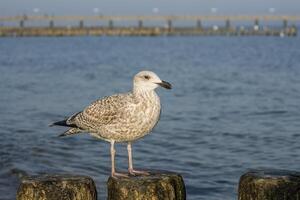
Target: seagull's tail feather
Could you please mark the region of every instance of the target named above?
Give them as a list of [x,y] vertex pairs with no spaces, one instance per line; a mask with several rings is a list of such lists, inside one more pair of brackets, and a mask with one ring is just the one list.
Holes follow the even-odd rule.
[[68,126],[66,127],[71,126],[66,123],[68,121],[66,120],[60,120],[62,121],[58,121],[53,123],[49,125],[50,127],[55,126]]
[[66,127],[79,128],[75,125],[77,124],[70,124],[66,123],[69,121],[67,120],[61,120],[63,121],[58,121],[53,123],[49,125],[50,127],[55,126],[64,126]]
[[69,127],[78,128],[74,120],[75,120],[75,118],[82,112],[78,112],[74,114],[68,118],[60,121],[55,122],[49,125],[50,127],[55,126],[64,126]]
[[78,128],[71,128],[69,129],[63,133],[58,136],[61,137],[77,134],[82,133],[82,130]]

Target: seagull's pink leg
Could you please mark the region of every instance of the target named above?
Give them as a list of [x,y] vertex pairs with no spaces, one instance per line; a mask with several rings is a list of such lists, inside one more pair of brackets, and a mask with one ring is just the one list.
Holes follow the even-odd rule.
[[116,150],[115,152],[114,145],[115,141],[113,140],[111,140],[111,146],[110,150],[111,154],[111,176],[116,178],[121,177],[128,177],[128,175],[126,174],[121,173],[117,173],[115,170],[115,156]]
[[128,167],[129,174],[134,175],[134,176],[137,175],[150,175],[149,173],[145,171],[141,171],[135,170],[133,168],[132,153],[131,142],[128,142],[127,147],[128,153],[128,157],[129,169]]

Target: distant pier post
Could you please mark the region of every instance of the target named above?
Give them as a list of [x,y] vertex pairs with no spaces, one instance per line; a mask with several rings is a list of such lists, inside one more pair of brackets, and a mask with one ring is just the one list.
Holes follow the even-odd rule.
[[150,200],[155,199],[178,200],[186,200],[186,195],[185,186],[181,175],[175,173],[167,172],[153,172],[148,176],[142,175],[144,176],[132,176],[128,178],[116,178],[110,177],[107,182],[108,197],[107,200],[120,200],[137,199]]
[[114,26],[113,21],[114,20],[109,20],[108,25],[110,29],[113,29]]
[[287,19],[284,19],[283,22],[283,27],[285,30],[288,26],[288,22]]
[[91,178],[86,176],[64,175],[43,175],[37,176],[26,177],[22,179],[17,194],[17,200],[54,200],[59,199],[66,200],[64,199],[73,200],[97,200],[97,193],[96,188],[94,182]]
[[138,22],[138,28],[143,28],[143,22],[144,21],[140,20]]
[[84,26],[84,22],[85,21],[81,20],[79,22],[79,28],[83,28]]
[[25,13],[22,17],[22,18],[19,23],[19,25],[22,29],[25,25],[25,21],[29,19],[28,18],[26,14]]
[[201,20],[197,20],[196,25],[196,26],[198,29],[202,29],[202,24]]
[[225,28],[227,31],[230,30],[231,26],[230,19],[226,19],[225,24]]
[[49,25],[50,28],[53,28],[54,26],[54,21],[52,20],[50,20]]
[[23,28],[24,26],[24,20],[20,20],[19,25],[20,28]]
[[254,30],[257,31],[259,30],[259,19],[255,19],[254,24]]
[[172,29],[172,20],[170,19],[166,21],[168,22],[167,23],[168,31],[171,31]]
[[291,33],[289,35],[293,36],[297,36],[298,29],[296,25],[292,25],[289,32]]
[[265,170],[252,170],[248,172],[241,176],[239,183],[238,194],[238,200],[269,200],[273,199],[280,200],[289,199],[294,200],[298,200],[300,196],[300,172],[289,171],[281,170],[272,170],[269,169]]

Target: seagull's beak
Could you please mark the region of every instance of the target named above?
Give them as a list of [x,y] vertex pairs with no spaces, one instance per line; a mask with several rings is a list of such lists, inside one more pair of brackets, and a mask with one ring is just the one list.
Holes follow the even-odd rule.
[[167,89],[171,89],[172,87],[173,86],[169,83],[165,81],[160,81],[162,82],[157,83],[158,85]]

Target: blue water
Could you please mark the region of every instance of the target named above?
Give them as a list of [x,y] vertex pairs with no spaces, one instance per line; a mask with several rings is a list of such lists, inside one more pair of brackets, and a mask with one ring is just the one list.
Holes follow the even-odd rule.
[[[299,170],[300,160],[300,38],[250,37],[73,37],[68,38],[0,38],[0,199],[14,199],[19,182],[19,178],[25,175],[48,173],[72,173],[92,176],[96,182],[100,198],[104,199],[106,195],[105,183],[110,172],[109,144],[84,134],[65,138],[56,137],[66,129],[49,127],[49,123],[63,118],[82,109],[97,98],[119,92],[129,91],[132,85],[131,80],[134,74],[143,69],[153,70],[163,79],[173,84],[173,90],[158,89],[163,108],[160,122],[151,134],[133,144],[134,163],[137,168],[160,169],[179,172],[183,175],[187,189],[188,200],[203,199],[207,200],[236,199],[237,185],[240,175],[250,168],[268,167],[282,169]],[[117,169],[123,171],[127,168],[127,153],[125,144],[118,144],[117,149]]]

